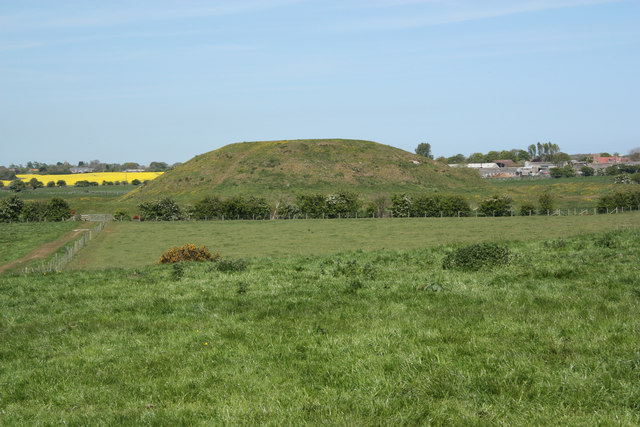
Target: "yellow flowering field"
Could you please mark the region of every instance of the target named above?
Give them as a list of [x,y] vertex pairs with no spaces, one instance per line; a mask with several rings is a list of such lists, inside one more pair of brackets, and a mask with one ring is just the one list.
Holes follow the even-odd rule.
[[[163,172],[98,172],[96,173],[68,174],[52,175],[18,174],[17,177],[26,182],[35,177],[45,185],[50,181],[64,180],[68,186],[72,186],[78,181],[85,181],[96,182],[101,185],[103,181],[109,181],[113,182],[118,181],[122,182],[125,181],[130,182],[137,179],[143,182],[146,180],[152,180],[163,174]],[[11,181],[3,181],[5,185],[9,185]]]

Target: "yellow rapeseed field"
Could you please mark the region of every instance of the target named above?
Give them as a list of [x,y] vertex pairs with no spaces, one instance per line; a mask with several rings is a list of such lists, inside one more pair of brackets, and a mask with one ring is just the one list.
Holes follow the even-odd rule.
[[[163,172],[99,172],[97,173],[67,174],[53,175],[19,174],[16,176],[26,183],[30,180],[35,177],[45,185],[50,181],[64,180],[68,186],[75,185],[76,182],[84,180],[100,184],[104,181],[109,181],[113,182],[118,181],[122,182],[125,181],[131,183],[135,178],[142,182],[148,180],[152,180],[163,174]],[[5,181],[2,181],[7,187],[11,181]]]

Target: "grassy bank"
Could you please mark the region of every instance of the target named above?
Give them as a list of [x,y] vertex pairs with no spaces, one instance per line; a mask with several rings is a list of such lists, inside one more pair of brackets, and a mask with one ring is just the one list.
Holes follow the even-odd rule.
[[89,272],[65,272],[53,275],[6,275],[0,283],[0,424],[249,424],[253,425],[356,424],[490,424],[631,425],[640,423],[640,354],[639,234],[637,228],[602,234],[510,243],[511,262],[505,266],[473,272],[441,269],[448,248],[346,252],[329,256],[252,259],[245,270],[222,272],[212,263]]
[[497,241],[563,237],[583,233],[615,229],[621,227],[640,225],[640,213],[634,212],[617,215],[554,217],[464,218],[361,219],[337,220],[243,221],[163,222],[135,222],[109,223],[104,232],[79,254],[70,267],[77,269],[101,269],[113,266],[134,267],[152,264],[170,247],[190,243],[204,245],[223,256],[246,257],[279,257],[295,255],[324,255],[346,250],[409,249],[459,242]]

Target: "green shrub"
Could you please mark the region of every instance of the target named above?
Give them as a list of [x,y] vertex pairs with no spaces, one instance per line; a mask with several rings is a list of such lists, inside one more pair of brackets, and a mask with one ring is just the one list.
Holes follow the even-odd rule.
[[525,203],[521,205],[520,210],[520,215],[522,216],[526,216],[535,215],[536,213],[536,208],[534,204],[530,203]]
[[510,196],[506,195],[499,196],[494,194],[491,198],[483,200],[478,207],[478,212],[485,216],[493,216],[498,217],[511,215],[511,206],[512,200]]
[[220,259],[216,264],[216,270],[223,272],[237,272],[246,270],[247,267],[245,259],[238,259],[230,260]]
[[167,197],[153,202],[144,202],[138,206],[141,212],[139,217],[143,221],[148,221],[152,220],[167,221],[180,220],[183,216],[181,209],[173,199]]
[[16,195],[9,196],[10,197],[0,200],[0,222],[14,222],[19,220],[24,204],[22,199]]
[[128,210],[122,209],[124,208],[119,208],[114,212],[113,216],[114,220],[119,221],[130,221],[131,217],[127,211]]
[[56,183],[57,186],[60,187],[66,187],[67,185],[66,181],[64,180],[58,180]]
[[461,247],[456,249],[445,256],[442,266],[443,269],[453,269],[473,271],[477,271],[484,267],[491,267],[508,264],[510,259],[509,247],[495,243],[479,243]]
[[55,183],[54,181],[50,181],[48,182],[47,182],[46,186],[49,188],[55,187]]
[[158,264],[165,264],[182,262],[201,261],[214,261],[220,258],[219,254],[212,254],[204,245],[199,247],[194,244],[187,244],[180,247],[173,247],[166,251],[159,259]]
[[22,210],[22,221],[34,222],[41,221],[45,216],[47,206],[45,202],[39,201],[32,201],[25,203],[25,204]]
[[548,189],[541,193],[538,199],[539,207],[539,214],[544,215],[548,214],[552,212],[554,208],[554,197]]
[[45,208],[44,216],[46,220],[51,221],[62,221],[67,219],[72,216],[72,212],[67,202],[63,199],[59,197],[53,197],[47,204]]

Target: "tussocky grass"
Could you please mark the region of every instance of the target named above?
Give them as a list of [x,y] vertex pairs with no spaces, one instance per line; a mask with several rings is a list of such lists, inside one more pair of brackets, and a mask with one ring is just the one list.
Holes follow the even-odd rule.
[[441,269],[442,261],[450,246],[403,250],[347,251],[332,255],[253,258],[242,271],[220,271],[213,263],[185,264],[178,278],[170,266],[66,272],[52,275],[5,275],[0,283],[0,424],[234,424],[297,425],[320,424],[556,424],[560,425],[640,424],[640,262],[640,233],[636,227],[603,233],[510,243],[511,262],[505,267],[469,272]]

